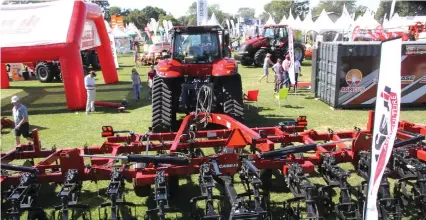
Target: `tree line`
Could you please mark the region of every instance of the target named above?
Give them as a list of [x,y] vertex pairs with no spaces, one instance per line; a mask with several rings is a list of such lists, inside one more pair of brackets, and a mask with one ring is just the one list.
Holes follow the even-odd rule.
[[[162,20],[171,20],[174,25],[196,25],[197,5],[195,0],[190,6],[184,16],[176,17],[162,9],[157,7],[148,6],[142,9],[129,9],[117,7],[110,7],[108,1],[102,1],[88,0],[101,6],[105,13],[105,19],[110,22],[111,15],[120,15],[124,16],[124,22],[128,23],[133,22],[138,29],[143,30],[152,17],[162,24]],[[292,0],[290,1],[272,1],[264,5],[264,9],[263,13],[256,17],[255,8],[245,7],[239,8],[236,14],[230,14],[222,11],[218,4],[213,4],[208,6],[208,13],[210,17],[214,13],[222,26],[226,26],[226,19],[235,19],[241,17],[248,19],[260,19],[263,23],[268,19],[271,13],[276,23],[280,22],[284,15],[288,17],[291,8],[292,16],[294,17],[298,16],[303,20],[309,11],[310,7],[309,0]],[[318,5],[312,8],[312,16],[318,16],[322,10],[329,12],[334,12],[337,16],[341,16],[343,6],[344,4],[351,15],[359,16],[370,10],[365,6],[357,4],[357,0],[335,1],[325,0],[321,0]],[[422,1],[413,1],[397,0],[395,6],[394,12],[399,14],[399,16],[422,16],[426,15],[426,4]],[[381,1],[379,7],[375,13],[375,19],[382,23],[385,13],[388,20],[389,19],[392,0]],[[2,4],[13,4],[32,3],[36,0],[5,0]],[[48,0],[37,0],[38,2],[43,1],[50,1]]]

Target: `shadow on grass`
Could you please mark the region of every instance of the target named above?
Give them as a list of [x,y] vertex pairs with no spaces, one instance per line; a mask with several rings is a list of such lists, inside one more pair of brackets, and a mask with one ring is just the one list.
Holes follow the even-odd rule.
[[[29,95],[22,99],[23,104],[28,108],[29,115],[66,113],[73,112],[67,108],[63,85],[62,86],[40,87],[18,86],[12,88],[17,89],[21,89]],[[121,103],[123,99],[128,100],[129,104],[126,110],[131,110],[143,107],[151,104],[151,100],[148,100],[147,83],[142,84],[141,96],[139,101],[134,101],[133,89],[130,82],[122,82],[124,81],[113,84],[107,84],[109,85],[102,84],[97,86],[97,100],[106,102]],[[13,106],[8,99],[11,97],[6,97],[0,101],[9,103],[1,108],[1,115],[12,115],[12,110]],[[117,109],[115,108],[96,107],[96,111],[103,113],[117,113]]]

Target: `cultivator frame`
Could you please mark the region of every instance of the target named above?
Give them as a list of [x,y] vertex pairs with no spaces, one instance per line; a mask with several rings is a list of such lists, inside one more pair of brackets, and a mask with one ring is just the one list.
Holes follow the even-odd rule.
[[[165,219],[167,212],[180,211],[168,204],[168,198],[175,195],[179,186],[179,178],[198,173],[201,195],[190,200],[192,210],[191,219],[271,219],[272,211],[269,195],[272,188],[272,170],[279,170],[284,177],[286,186],[295,197],[284,202],[285,211],[280,218],[311,219],[319,219],[333,212],[338,219],[362,219],[362,211],[365,195],[365,184],[368,180],[368,172],[374,112],[370,111],[366,130],[355,128],[351,131],[335,132],[330,129],[326,132],[318,132],[314,130],[306,130],[307,122],[305,115],[295,120],[285,120],[276,127],[249,128],[227,115],[210,113],[188,114],[177,132],[136,134],[132,131],[116,131],[110,126],[102,126],[102,135],[107,140],[100,146],[92,146],[46,150],[41,148],[37,130],[33,131],[34,145],[22,145],[6,153],[1,153],[2,173],[0,180],[3,189],[11,189],[6,194],[11,195],[22,186],[35,187],[44,183],[59,183],[64,185],[58,196],[62,198],[62,205],[55,208],[61,212],[61,219],[69,219],[68,210],[78,208],[85,210],[87,206],[78,202],[82,181],[110,180],[107,192],[110,202],[102,204],[101,208],[110,207],[110,216],[105,212],[104,219],[122,219],[118,211],[118,206],[133,207],[137,205],[124,201],[124,180],[133,181],[135,193],[139,196],[145,196],[153,193],[157,206],[147,211],[145,218],[149,219],[156,214],[159,219]],[[379,203],[381,219],[399,219],[410,200],[414,201],[420,211],[426,199],[426,179],[423,167],[426,161],[426,148],[423,142],[426,128],[401,120],[394,151],[399,151],[391,159],[389,171],[397,171],[402,178],[395,189],[397,197],[392,198],[386,174],[379,190]],[[346,162],[353,163],[361,177],[365,179],[364,184],[354,188],[346,181],[350,174],[337,164]],[[316,166],[319,174],[326,180],[327,186],[318,187],[309,180],[305,174],[316,173]],[[196,123],[199,118],[208,118],[208,123],[222,125],[225,129],[201,130],[203,125]],[[43,158],[31,167],[9,165],[13,160],[24,159],[32,161],[37,158]],[[19,216],[23,210],[35,211],[37,206],[30,204],[28,209],[21,205],[9,210],[10,216]],[[238,194],[234,187],[234,177],[237,173],[247,192]],[[339,204],[333,203],[331,190],[336,187],[340,188]],[[206,201],[204,212],[198,210],[197,201]],[[222,191],[221,195],[213,195],[213,189],[217,185],[221,186]],[[202,149],[213,148],[220,152],[205,154]],[[407,184],[412,184],[414,189],[412,196],[407,191]],[[326,206],[330,213],[323,213],[317,206]],[[5,170],[22,172],[18,175],[9,173]],[[124,164],[114,165],[117,160],[123,160]],[[223,208],[226,203],[230,206],[228,212]],[[220,210],[215,209],[215,202],[219,204]],[[410,164],[408,171],[403,165]],[[357,197],[357,201],[352,200],[353,195]],[[10,202],[19,200],[5,199]],[[301,202],[305,207],[302,211]]]

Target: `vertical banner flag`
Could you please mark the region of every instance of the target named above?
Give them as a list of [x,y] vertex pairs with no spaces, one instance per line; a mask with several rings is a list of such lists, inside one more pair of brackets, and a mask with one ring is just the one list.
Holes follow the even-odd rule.
[[207,0],[197,0],[197,25],[199,26],[205,24],[207,24],[208,18],[208,7]]
[[295,83],[295,79],[294,62],[294,53],[293,36],[293,32],[291,28],[289,26],[288,29],[288,55],[290,56],[290,60],[289,75],[290,81],[293,85]]
[[402,38],[382,42],[381,47],[380,67],[379,71],[375,112],[373,136],[371,151],[371,167],[368,187],[367,202],[365,206],[365,214],[364,219],[373,220],[378,220],[377,199],[377,195],[381,180],[387,164],[391,155],[397,131],[400,112],[401,90],[401,48]]
[[112,33],[107,34],[109,35],[110,42],[112,53],[114,58],[114,62],[117,70],[119,67],[117,56],[117,52],[116,49],[114,37]]

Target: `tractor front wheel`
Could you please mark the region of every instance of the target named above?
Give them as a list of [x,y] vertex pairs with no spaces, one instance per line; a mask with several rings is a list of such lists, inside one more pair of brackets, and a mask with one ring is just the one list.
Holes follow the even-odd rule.
[[38,78],[40,82],[44,83],[48,82],[52,82],[54,78],[57,73],[57,68],[52,64],[54,63],[43,62],[41,62],[37,64],[35,70],[36,68],[36,73]]
[[305,52],[304,47],[302,44],[298,43],[294,43],[294,58],[295,60],[299,60],[300,63],[302,63],[305,56]]
[[254,58],[254,65],[257,67],[262,67],[264,63],[265,58],[267,53],[267,50],[262,48],[260,49],[255,53]]

